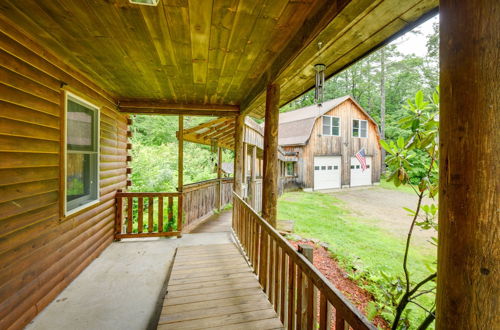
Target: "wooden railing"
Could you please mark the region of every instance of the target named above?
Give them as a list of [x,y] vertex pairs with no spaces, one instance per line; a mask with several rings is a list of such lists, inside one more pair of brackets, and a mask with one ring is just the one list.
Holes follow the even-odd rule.
[[216,179],[199,182],[183,186],[184,231],[188,232],[209,216],[212,215],[215,210],[219,210],[223,208],[228,204],[231,203],[232,198],[233,182],[233,178],[224,178],[220,179]]
[[182,193],[142,193],[122,192],[118,191],[116,195],[115,239],[128,238],[171,236],[180,236],[182,229],[182,207],[177,207],[182,204]]
[[233,229],[251,264],[265,292],[284,325],[289,329],[349,329],[376,329],[305,257],[297,252],[285,239],[236,194],[233,195]]

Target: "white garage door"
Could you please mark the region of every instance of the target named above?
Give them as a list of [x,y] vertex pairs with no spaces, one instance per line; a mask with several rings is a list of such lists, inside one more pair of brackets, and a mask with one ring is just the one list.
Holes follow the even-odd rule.
[[340,188],[341,184],[341,156],[320,156],[318,157],[314,157],[314,190]]
[[371,173],[372,173],[372,157],[366,157],[367,170],[363,170],[359,161],[356,157],[351,157],[351,162],[350,177],[351,179],[350,186],[358,186],[371,185],[372,183]]

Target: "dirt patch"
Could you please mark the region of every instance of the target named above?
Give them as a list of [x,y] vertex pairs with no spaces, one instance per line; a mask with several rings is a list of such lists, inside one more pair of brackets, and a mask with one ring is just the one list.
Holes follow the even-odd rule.
[[[417,196],[407,192],[387,189],[379,187],[372,187],[360,189],[347,189],[331,193],[330,194],[344,203],[352,214],[375,225],[396,236],[405,239],[411,223],[411,218],[403,207],[414,209],[417,203]],[[416,227],[413,237],[413,241],[416,246],[430,246],[429,240],[433,236],[438,236],[434,230],[423,230]],[[432,203],[432,200],[426,198],[423,205]]]
[[[371,294],[358,286],[355,282],[348,278],[347,274],[330,255],[324,248],[318,246],[311,242],[301,241],[289,241],[297,250],[298,244],[307,244],[314,247],[314,265],[336,288],[342,292],[347,299],[349,299],[366,317],[366,309],[369,302],[374,300]],[[379,316],[377,316],[372,322],[381,329],[389,329],[388,323]]]

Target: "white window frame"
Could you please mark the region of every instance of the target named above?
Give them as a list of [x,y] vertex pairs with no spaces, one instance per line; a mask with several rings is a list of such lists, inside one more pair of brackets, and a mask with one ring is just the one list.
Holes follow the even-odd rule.
[[[336,116],[323,115],[322,118],[321,128],[321,132],[323,136],[331,136],[340,137],[341,135],[341,118]],[[323,130],[324,124],[324,118],[326,117],[330,118],[330,126],[329,124],[330,130],[330,134],[324,134],[324,128]],[[332,125],[332,118],[337,118],[338,120],[338,135],[335,135],[331,134],[333,129],[333,127],[337,127]]]
[[[353,119],[352,121],[351,136],[354,138],[368,138],[369,125],[367,120],[357,119]],[[366,124],[366,136],[361,136],[361,122],[365,122]],[[354,134],[354,122],[357,121],[358,123],[358,134],[360,135],[356,136]]]
[[[63,209],[64,211],[64,216],[69,216],[98,203],[100,200],[100,161],[100,108],[94,104],[70,92],[66,91],[64,101],[64,134],[63,138],[64,150],[64,190],[61,197],[64,205]],[[86,203],[69,210],[68,211],[67,192],[67,164],[68,154],[67,139],[68,141],[67,132],[67,123],[68,103],[69,99],[95,111],[97,123],[96,124],[97,133],[96,144],[96,198],[91,200]]]

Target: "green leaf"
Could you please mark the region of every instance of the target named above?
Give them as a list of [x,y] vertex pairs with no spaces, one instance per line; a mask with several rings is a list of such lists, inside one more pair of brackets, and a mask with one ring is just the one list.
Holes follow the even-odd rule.
[[415,98],[415,104],[417,108],[422,109],[424,106],[424,95],[421,89],[416,93]]
[[400,136],[397,141],[397,144],[398,148],[402,149],[403,147],[404,149],[404,138],[401,136]]

